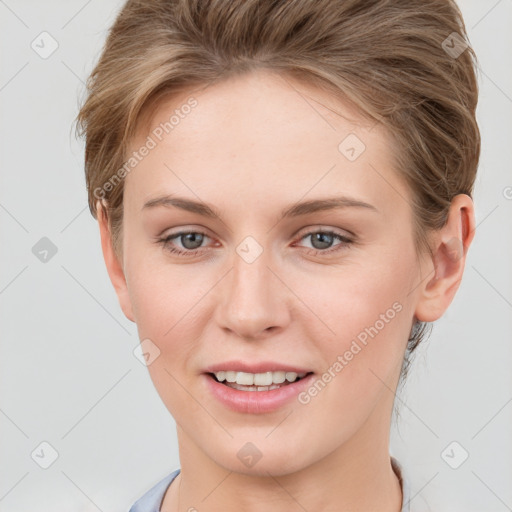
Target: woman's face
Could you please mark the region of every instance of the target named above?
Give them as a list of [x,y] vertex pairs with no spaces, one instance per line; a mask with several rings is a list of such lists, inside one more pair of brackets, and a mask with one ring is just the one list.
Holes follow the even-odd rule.
[[[229,80],[160,105],[146,130],[140,130],[130,149],[144,155],[125,179],[122,264],[128,293],[120,300],[126,315],[137,323],[140,338],[150,355],[148,370],[161,398],[177,422],[181,445],[229,470],[248,473],[281,475],[304,468],[329,455],[356,446],[371,446],[376,442],[387,442],[393,398],[418,299],[415,288],[421,278],[414,246],[410,192],[395,173],[390,142],[381,126],[365,124],[357,114],[320,91],[262,71]],[[214,379],[215,371],[220,379],[238,377],[238,385],[255,379],[261,390],[235,389]],[[307,374],[297,382],[284,384],[295,377],[294,373]]]

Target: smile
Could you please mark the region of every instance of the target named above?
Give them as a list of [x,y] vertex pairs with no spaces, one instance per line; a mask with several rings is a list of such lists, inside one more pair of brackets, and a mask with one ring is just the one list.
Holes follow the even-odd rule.
[[211,396],[221,405],[239,413],[254,414],[271,413],[288,404],[296,403],[297,396],[308,387],[315,378],[315,374],[311,372],[300,372],[277,370],[254,373],[232,370],[221,370],[217,367],[203,374],[206,394]]
[[281,371],[277,371],[260,373],[251,373],[240,371],[217,371],[212,374],[217,381],[235,389],[243,391],[267,391],[280,388],[301,379],[307,375],[305,372],[301,373]]

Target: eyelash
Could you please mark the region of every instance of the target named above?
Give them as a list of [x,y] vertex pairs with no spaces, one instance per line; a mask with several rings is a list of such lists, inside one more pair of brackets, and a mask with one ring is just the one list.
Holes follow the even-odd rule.
[[[328,254],[349,248],[354,241],[345,236],[329,230],[315,230],[307,233],[300,237],[299,241],[312,235],[320,233],[324,235],[330,235],[342,242],[333,247],[323,250],[307,248],[306,249],[309,254],[317,255]],[[203,236],[209,238],[207,234],[201,231],[180,231],[180,232],[169,235],[163,238],[158,239],[157,243],[161,244],[168,251],[179,256],[192,257],[202,252],[202,248],[191,250],[186,250],[178,249],[170,245],[170,241],[178,238],[183,235],[192,234],[198,234]]]

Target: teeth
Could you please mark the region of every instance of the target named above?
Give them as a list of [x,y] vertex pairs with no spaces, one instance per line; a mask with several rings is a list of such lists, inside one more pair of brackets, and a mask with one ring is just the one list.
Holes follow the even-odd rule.
[[232,383],[236,381],[236,379],[237,373],[233,371],[227,371],[225,372],[218,372],[221,373],[225,373],[225,378],[227,381]]
[[267,373],[262,373],[254,374],[253,379],[253,384],[257,386],[270,386],[272,383],[272,372],[265,372]]
[[219,382],[223,382],[225,381],[242,386],[254,386],[254,390],[267,390],[265,388],[272,387],[272,385],[281,384],[286,381],[293,382],[299,377],[300,378],[304,377],[307,373],[302,373],[278,371],[252,374],[254,373],[227,371],[219,371],[214,373]]
[[276,372],[272,372],[272,377],[273,383],[281,384],[282,383],[286,380],[286,372],[282,371],[278,371]]
[[240,385],[235,383],[231,383],[230,382],[229,387],[240,390],[245,391],[267,391],[280,388],[282,386],[273,384],[269,386],[248,386]]
[[250,373],[241,372],[237,372],[236,377],[236,383],[240,385],[252,386],[254,383],[254,379],[255,375]]

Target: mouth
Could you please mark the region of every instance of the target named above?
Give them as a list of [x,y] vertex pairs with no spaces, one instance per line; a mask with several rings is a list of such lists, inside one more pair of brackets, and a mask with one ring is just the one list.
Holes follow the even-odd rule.
[[281,389],[306,378],[314,372],[296,372],[280,370],[276,371],[269,371],[261,373],[251,373],[240,371],[222,370],[208,373],[209,377],[218,383],[236,390],[250,392],[264,392]]
[[286,406],[292,406],[297,397],[303,390],[312,385],[316,374],[303,366],[268,360],[264,361],[231,360],[217,363],[203,369],[202,375],[205,386],[204,392],[224,407],[243,414],[255,414],[272,413]]

